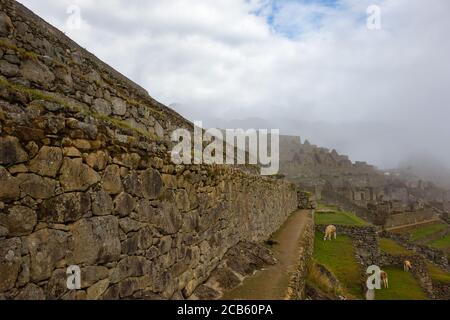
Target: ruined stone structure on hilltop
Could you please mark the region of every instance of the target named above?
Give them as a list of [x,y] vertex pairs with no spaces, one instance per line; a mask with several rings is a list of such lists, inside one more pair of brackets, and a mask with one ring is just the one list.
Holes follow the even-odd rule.
[[[173,111],[154,100],[144,90],[80,47],[61,33],[15,1],[0,0],[1,9],[0,16],[0,299],[58,299],[189,298],[219,264],[223,256],[242,241],[261,241],[268,238],[298,206],[296,186],[288,182],[259,176],[242,167],[197,165],[173,165],[168,152],[171,148],[170,133],[178,127],[192,129],[192,124]],[[81,290],[69,291],[66,286],[66,269],[71,265],[80,266],[82,274]]]
[[[302,188],[314,193],[318,199],[322,198],[342,205],[348,210],[354,211],[363,217],[372,221],[384,221],[383,224],[391,227],[402,223],[406,224],[423,221],[427,221],[446,216],[446,212],[449,208],[449,192],[436,187],[432,183],[428,183],[418,180],[408,180],[395,174],[383,172],[364,162],[353,162],[349,160],[348,156],[340,155],[334,150],[330,150],[312,145],[306,140],[303,144],[299,137],[283,136],[280,139],[280,167],[283,174]],[[385,218],[380,220],[380,216]]]

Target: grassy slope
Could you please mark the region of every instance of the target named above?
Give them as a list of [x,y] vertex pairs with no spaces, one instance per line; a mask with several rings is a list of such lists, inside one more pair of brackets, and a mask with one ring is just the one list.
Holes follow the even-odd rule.
[[441,222],[437,222],[439,223],[436,223],[425,225],[421,227],[417,228],[411,232],[411,239],[414,241],[419,240],[432,235],[436,233],[446,229],[448,225]]
[[433,280],[437,282],[446,283],[446,284],[450,283],[450,273],[447,272],[438,267],[431,263],[427,263],[427,265],[428,271],[432,279]]
[[322,234],[316,232],[314,257],[317,262],[323,265],[335,275],[343,285],[346,292],[355,297],[360,299],[363,298],[363,294],[361,284],[361,270],[355,258],[355,254],[352,242],[350,238],[346,236],[338,236],[337,240],[329,241],[324,241]]
[[385,267],[384,270],[388,273],[389,281],[389,289],[376,290],[376,300],[424,300],[428,299],[426,295],[422,290],[417,282],[411,274],[407,272],[405,272],[401,269],[393,267]]
[[390,239],[382,238],[380,238],[379,245],[381,251],[394,255],[410,255],[414,253],[398,244],[394,241]]
[[432,235],[445,229],[449,226],[448,225],[442,222],[433,222],[435,223],[426,224],[409,228],[406,228],[399,231],[399,233],[403,233],[410,234],[411,236],[411,240],[414,241],[420,240],[427,237]]
[[331,224],[338,225],[364,226],[370,225],[369,223],[351,213],[339,211],[327,212],[321,212],[320,210],[315,213],[315,223],[319,225],[327,225]]
[[450,234],[438,240],[437,240],[429,242],[428,245],[435,248],[440,249],[446,249],[450,248]]

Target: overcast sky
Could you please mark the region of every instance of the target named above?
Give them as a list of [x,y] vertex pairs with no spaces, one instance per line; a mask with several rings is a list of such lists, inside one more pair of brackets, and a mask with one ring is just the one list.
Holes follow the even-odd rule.
[[[348,154],[355,160],[366,160],[382,167],[391,167],[412,153],[427,153],[445,163],[450,163],[450,35],[450,1],[442,0],[236,0],[19,0],[25,5],[102,59],[147,89],[150,95],[168,105],[175,104],[174,108],[190,120],[202,120],[209,125],[223,125],[234,119],[256,119],[254,123],[267,123]],[[367,29],[367,8],[373,3],[381,7],[381,30]],[[69,28],[73,13],[71,5],[79,6],[82,20],[80,29]]]

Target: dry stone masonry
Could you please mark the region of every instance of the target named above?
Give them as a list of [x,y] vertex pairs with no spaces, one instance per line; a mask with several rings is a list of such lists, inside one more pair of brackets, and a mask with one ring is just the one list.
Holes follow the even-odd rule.
[[[215,166],[173,166],[168,155],[172,145],[169,136],[173,130],[180,127],[191,129],[193,125],[171,110],[155,101],[141,88],[93,56],[18,3],[11,0],[0,0],[0,299],[153,299],[188,298],[211,275],[227,252],[243,241],[261,241],[267,239],[298,206],[296,188],[288,182],[259,176],[253,167]],[[66,271],[71,264],[81,267],[81,290],[67,290]]]

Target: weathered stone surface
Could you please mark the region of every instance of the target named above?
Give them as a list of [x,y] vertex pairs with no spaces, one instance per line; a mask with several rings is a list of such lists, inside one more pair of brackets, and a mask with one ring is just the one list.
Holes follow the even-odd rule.
[[161,176],[158,171],[157,171],[153,169],[148,169],[142,173],[140,177],[141,183],[142,193],[145,198],[150,199],[154,199],[158,198],[162,191],[163,184],[162,181]]
[[21,257],[22,245],[20,238],[10,238],[12,239],[0,240],[0,293],[8,290],[13,288],[18,276],[20,268]]
[[65,157],[81,157],[82,155],[80,151],[74,147],[66,147],[63,149],[63,153]]
[[28,171],[28,167],[24,164],[23,163],[21,164],[15,165],[11,167],[8,169],[10,173],[14,175],[20,173],[27,173]]
[[20,196],[20,191],[19,184],[16,178],[12,177],[5,168],[4,168],[0,166],[0,201],[10,201],[17,200]]
[[128,193],[133,196],[142,197],[142,192],[141,183],[138,174],[135,172],[133,172],[129,174],[123,179],[123,182],[124,190]]
[[45,295],[43,289],[36,285],[32,283],[30,283],[23,289],[20,292],[16,297],[15,300],[30,300],[34,301],[39,300],[46,300]]
[[0,73],[7,77],[13,77],[17,75],[19,73],[19,69],[17,65],[9,63],[9,62],[2,60],[0,60]]
[[114,96],[111,100],[112,106],[112,110],[113,114],[122,116],[125,115],[125,114],[127,110],[127,106],[125,101],[119,98],[115,97]]
[[89,195],[85,193],[66,193],[44,201],[41,206],[39,212],[39,219],[45,221],[53,223],[65,223],[74,222],[80,219],[83,215],[88,213],[91,209],[91,201]]
[[143,228],[146,224],[145,224],[129,218],[124,218],[119,220],[119,225],[122,230],[126,233],[138,231]]
[[71,249],[68,242],[68,234],[59,230],[43,229],[32,234],[26,238],[26,245],[30,253],[31,267],[31,279],[36,282],[42,281],[50,278],[53,270],[62,262],[66,255],[66,251]]
[[21,73],[24,78],[30,81],[41,85],[47,87],[55,80],[54,74],[50,71],[48,67],[42,63],[36,60],[32,59],[26,59],[22,64],[21,69]]
[[9,136],[4,137],[0,137],[0,165],[8,165],[25,162],[28,160],[28,155],[23,149],[19,142],[19,140],[15,137]]
[[119,262],[117,266],[112,273],[110,277],[111,283],[117,283],[121,281],[126,278],[133,277],[139,277],[150,273],[152,269],[151,268],[151,262],[143,257],[127,257]]
[[22,260],[20,268],[20,272],[16,283],[16,287],[21,287],[25,285],[30,282],[31,277],[30,272],[30,266],[31,264],[29,255],[24,257],[22,257]]
[[113,202],[110,196],[105,190],[102,189],[92,194],[92,211],[94,215],[99,216],[111,215],[113,212]]
[[66,192],[77,191],[85,191],[91,186],[95,184],[100,181],[100,177],[98,173],[88,166],[82,163],[82,159],[73,159],[65,158],[63,164],[61,168],[61,175],[60,180],[61,184]]
[[0,238],[5,237],[8,235],[9,231],[7,228],[1,225],[0,226]]
[[163,185],[167,188],[172,189],[176,189],[177,187],[177,181],[175,176],[167,174],[163,174],[162,177]]
[[20,189],[24,194],[30,196],[35,199],[47,199],[53,197],[55,193],[56,181],[51,179],[42,177],[35,174],[19,174],[16,179],[19,181]]
[[30,234],[33,230],[36,225],[37,221],[37,216],[35,211],[27,207],[21,206],[14,206],[8,210],[8,214],[0,214],[0,225],[4,225],[9,231],[9,236],[21,236]]
[[80,264],[84,263],[92,265],[100,263],[105,263],[119,259],[120,252],[121,250],[118,231],[118,219],[111,216],[107,216],[105,217],[98,217],[87,219],[83,219],[75,223],[71,228],[74,240],[74,249],[71,261],[76,264]]
[[4,36],[8,36],[13,32],[14,28],[14,27],[10,18],[10,17],[3,12],[0,12],[0,35]]
[[68,276],[66,272],[66,269],[58,269],[53,272],[51,277],[48,282],[46,288],[46,297],[48,300],[52,300],[61,299],[61,297],[69,291],[67,287],[67,278]]
[[124,193],[123,192],[117,196],[114,201],[114,212],[118,214],[121,217],[125,217],[130,215],[131,213],[135,208],[136,204],[134,198],[129,195],[130,194]]
[[159,138],[163,138],[164,136],[164,130],[162,126],[157,122],[155,122],[155,128],[154,126],[155,132]]
[[106,168],[106,169],[103,176],[102,181],[103,186],[106,191],[111,194],[117,194],[121,192],[122,190],[122,184],[120,174],[120,167],[116,165],[111,165]]
[[180,190],[176,190],[175,193],[175,199],[177,207],[180,211],[185,212],[189,211],[190,207],[190,203],[188,194],[187,194],[186,190],[182,189]]
[[83,288],[87,288],[91,286],[99,281],[104,279],[108,277],[109,275],[109,271],[106,267],[100,266],[89,266],[81,269],[81,287]]
[[136,291],[145,289],[146,288],[152,284],[152,280],[150,276],[146,275],[141,277],[135,278],[129,278],[124,280],[119,283],[119,294],[121,298],[127,298],[133,295]]
[[114,163],[115,163],[133,170],[138,168],[140,163],[141,157],[136,153],[125,153],[113,159]]
[[110,282],[109,279],[105,279],[98,282],[87,289],[87,300],[98,300],[105,292],[108,288]]
[[98,113],[99,114],[108,116],[109,115],[112,113],[110,104],[105,100],[100,98],[94,101],[94,103],[92,107],[94,112]]
[[87,156],[86,161],[88,165],[96,170],[104,170],[108,162],[108,158],[106,154],[102,151],[97,151],[96,153],[92,153]]
[[61,148],[43,146],[36,157],[30,161],[29,170],[42,176],[55,177],[57,174],[62,164],[63,156]]

